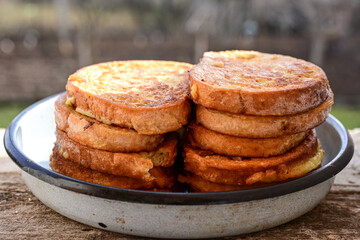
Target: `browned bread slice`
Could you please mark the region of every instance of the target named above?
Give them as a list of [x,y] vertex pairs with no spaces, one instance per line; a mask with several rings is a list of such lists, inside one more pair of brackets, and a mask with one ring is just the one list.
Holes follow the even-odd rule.
[[281,136],[287,134],[292,134],[306,131],[319,125],[325,121],[331,109],[331,105],[333,104],[333,99],[329,98],[319,106],[306,112],[293,115],[277,116],[259,116],[236,114],[222,112],[206,108],[200,105],[197,106],[196,115],[197,122],[200,123],[207,128],[217,132],[241,137],[256,138],[268,138]]
[[198,147],[204,150],[209,150],[215,153],[232,156],[255,157],[266,157],[279,155],[284,153],[301,143],[305,138],[309,132],[303,132],[290,135],[285,135],[275,138],[243,138],[215,132],[197,124],[192,123],[189,127],[190,131],[188,139],[191,145]]
[[208,181],[218,183],[232,185],[250,185],[256,183],[265,183],[283,181],[287,179],[300,177],[320,166],[322,161],[324,152],[318,142],[314,129],[301,144],[282,155],[266,158],[245,158],[224,156],[215,154],[209,151],[194,148],[188,145],[184,149],[184,162],[185,170],[199,176]]
[[238,114],[261,115],[285,115],[294,114],[307,111],[319,105],[333,95],[326,76],[322,69],[311,63],[306,61],[287,56],[262,53],[254,51],[235,51],[209,52],[205,52],[200,63],[190,70],[190,85],[191,96],[195,103],[200,104],[208,108]]
[[267,186],[271,184],[266,184],[266,183],[247,185],[233,185],[221,184],[208,181],[196,175],[189,173],[184,174],[186,175],[179,175],[178,177],[178,181],[182,183],[186,183],[189,184],[191,193],[192,192],[213,192],[230,191],[248,189]]
[[160,191],[168,191],[167,189],[173,187],[175,180],[175,176],[174,172],[172,168],[164,168],[160,167],[152,168],[149,172],[152,180],[146,179],[140,179],[114,175],[100,172],[96,171],[86,168],[79,164],[65,159],[59,152],[55,146],[52,155],[50,159],[50,166],[54,171],[64,175],[84,181],[93,183],[103,185],[120,188],[135,189],[140,189]]
[[97,64],[82,68],[69,77],[66,87],[68,98],[68,103],[73,105],[78,112],[85,114],[105,123],[134,129],[141,134],[160,134],[175,131],[187,123],[190,112],[188,77],[188,71],[192,65],[185,63],[166,61],[152,61],[119,61]]
[[155,149],[163,141],[164,136],[159,134],[153,135],[145,135],[137,133],[135,130],[105,124],[84,115],[78,113],[72,108],[65,104],[66,98],[66,94],[62,94],[55,102],[55,119],[57,127],[68,135],[68,137],[75,141],[92,148],[115,152],[128,152],[151,151]]
[[55,146],[64,158],[80,164],[85,167],[97,171],[110,174],[135,178],[151,179],[152,178],[149,172],[155,166],[169,167],[173,165],[177,154],[177,143],[178,141],[176,132],[169,134],[165,140],[160,144],[156,150],[149,152],[127,153],[116,152],[116,153],[87,147],[69,138],[66,133],[58,129],[56,131],[56,139]]

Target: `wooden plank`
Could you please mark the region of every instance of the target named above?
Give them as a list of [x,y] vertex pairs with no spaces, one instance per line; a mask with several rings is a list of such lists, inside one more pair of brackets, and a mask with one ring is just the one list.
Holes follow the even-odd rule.
[[352,137],[353,141],[354,141],[355,149],[353,157],[350,162],[345,169],[344,169],[336,176],[335,180],[335,184],[348,185],[360,185],[360,129],[353,129],[355,130],[350,130],[349,132]]

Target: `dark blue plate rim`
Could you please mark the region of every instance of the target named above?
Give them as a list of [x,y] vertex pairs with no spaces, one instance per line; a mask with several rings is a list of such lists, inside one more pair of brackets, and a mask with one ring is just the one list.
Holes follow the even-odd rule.
[[15,117],[6,130],[4,137],[4,144],[7,152],[11,158],[22,170],[35,177],[45,182],[58,187],[75,192],[107,199],[129,202],[153,204],[176,205],[204,205],[221,204],[250,201],[271,198],[280,196],[303,190],[321,183],[331,178],[341,171],[348,164],[352,157],[354,152],[354,145],[350,135],[343,125],[337,119],[330,114],[326,121],[340,134],[342,147],[338,154],[324,166],[300,178],[270,186],[251,189],[223,192],[199,193],[175,192],[153,192],[140,190],[122,189],[89,183],[62,175],[45,168],[29,159],[16,147],[15,140],[15,132],[17,124],[22,117],[38,105],[57,97],[60,94],[56,94],[41,100],[28,107],[16,117]]

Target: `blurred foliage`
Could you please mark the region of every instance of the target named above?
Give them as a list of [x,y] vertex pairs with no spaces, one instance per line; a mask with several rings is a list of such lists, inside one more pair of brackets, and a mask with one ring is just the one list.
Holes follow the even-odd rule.
[[360,106],[347,106],[335,105],[332,109],[331,114],[335,116],[338,120],[342,122],[346,128],[351,129],[356,128],[360,128]]
[[8,104],[0,104],[0,128],[5,128],[9,125],[13,118],[14,118],[23,110],[28,106],[29,106],[29,103],[10,103]]

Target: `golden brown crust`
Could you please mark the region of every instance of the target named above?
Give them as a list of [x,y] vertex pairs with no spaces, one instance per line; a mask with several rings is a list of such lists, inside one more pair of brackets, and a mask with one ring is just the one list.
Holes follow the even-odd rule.
[[86,168],[79,164],[65,159],[58,151],[56,147],[53,150],[52,155],[50,159],[50,166],[54,171],[67,176],[81,180],[97,184],[120,188],[133,189],[140,189],[160,191],[163,189],[166,191],[174,185],[175,179],[173,169],[169,169],[158,167],[151,169],[150,172],[151,180],[139,179],[122,176],[113,175],[96,171]]
[[110,174],[135,178],[151,179],[149,172],[154,166],[171,167],[174,163],[177,152],[177,135],[174,133],[170,134],[158,147],[155,151],[148,152],[128,153],[123,153],[119,152],[115,153],[87,147],[70,139],[63,131],[57,129],[56,132],[57,141],[55,142],[55,146],[63,157],[72,161],[78,163],[87,168],[97,171]]
[[315,130],[312,130],[305,140],[301,144],[282,155],[274,157],[264,158],[233,158],[226,156],[217,155],[211,152],[193,148],[188,145],[184,147],[184,160],[185,170],[201,177],[208,181],[218,183],[233,185],[250,185],[256,183],[267,182],[273,182],[282,181],[291,178],[299,177],[318,167],[321,163],[323,152],[317,140]]
[[200,105],[197,106],[196,111],[196,118],[198,123],[200,123],[207,128],[220,133],[242,137],[255,138],[267,138],[276,137],[288,134],[293,134],[309,130],[319,125],[325,121],[331,109],[331,105],[333,104],[333,98],[329,98],[319,106],[306,112],[293,115],[277,116],[258,116],[248,115],[232,114],[218,111],[206,108]]
[[186,183],[190,185],[190,188],[191,192],[213,192],[232,191],[239,190],[256,188],[258,187],[262,187],[270,185],[271,184],[267,184],[261,183],[263,184],[242,185],[235,185],[221,184],[208,181],[196,175],[189,173],[184,174],[186,175],[179,175],[178,177],[178,181],[182,183]]
[[191,145],[220,154],[233,156],[254,157],[266,157],[279,155],[284,153],[301,143],[307,135],[307,132],[303,132],[291,135],[285,135],[275,138],[242,138],[234,136],[218,133],[208,129],[198,124],[193,123],[189,125],[190,133],[188,138]]
[[206,52],[203,57],[200,63],[190,70],[190,88],[191,96],[195,103],[200,104],[208,108],[238,114],[261,115],[286,115],[304,112],[319,105],[332,95],[327,78],[322,69],[311,63],[306,61],[282,55],[268,54],[252,51],[224,51],[222,52]]
[[189,92],[188,83],[188,71],[192,65],[185,63],[166,61],[117,61],[92,65],[81,69],[69,77],[66,87],[69,98],[73,99],[73,103],[76,108],[90,113],[98,120],[107,123],[111,123],[122,127],[133,128],[141,134],[160,134],[177,130],[187,123],[190,112],[190,105],[188,97]]
[[66,100],[66,94],[62,94],[55,102],[55,121],[58,128],[67,133],[68,137],[89,147],[114,152],[128,152],[151,151],[155,149],[163,141],[164,137],[163,135],[147,135],[139,134],[134,130],[105,124],[84,115],[78,113],[73,109],[65,104]]

